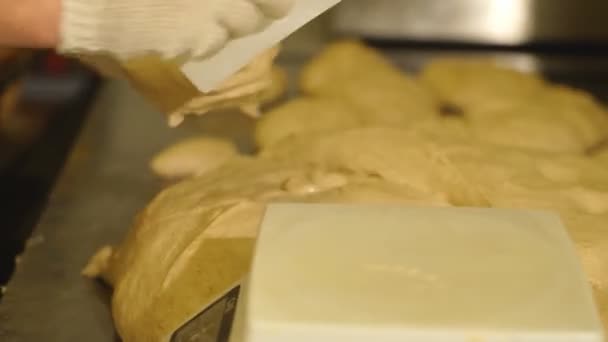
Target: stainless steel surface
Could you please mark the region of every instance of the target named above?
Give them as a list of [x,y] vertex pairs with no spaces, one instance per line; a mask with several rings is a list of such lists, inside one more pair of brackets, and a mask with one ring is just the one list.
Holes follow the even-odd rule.
[[534,41],[551,41],[556,40],[579,41],[583,40],[608,42],[608,28],[605,17],[608,13],[608,2],[604,0],[575,1],[569,0],[388,0],[349,0],[342,3],[335,14],[334,28],[341,33],[354,34],[377,38],[455,41],[467,43],[487,43],[505,45],[519,44]]
[[[0,305],[0,341],[7,342],[39,341],[58,342],[74,341],[105,342],[115,340],[108,304],[109,292],[103,286],[80,276],[80,271],[99,246],[119,241],[135,215],[164,185],[148,171],[148,163],[151,157],[168,143],[179,138],[203,132],[225,135],[244,136],[240,141],[241,146],[248,145],[246,132],[252,122],[243,117],[228,113],[204,118],[198,124],[173,130],[167,128],[164,118],[139,97],[127,84],[119,82],[106,85],[49,201],[48,207],[19,263],[17,270]],[[221,132],[226,120],[243,131]]]

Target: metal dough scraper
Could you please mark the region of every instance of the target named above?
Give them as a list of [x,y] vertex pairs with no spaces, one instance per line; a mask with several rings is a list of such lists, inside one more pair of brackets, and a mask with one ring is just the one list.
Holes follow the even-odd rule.
[[261,32],[231,41],[216,54],[203,60],[191,61],[182,66],[182,71],[191,82],[203,93],[213,91],[225,80],[245,66],[258,55],[264,51],[276,45],[301,27],[339,3],[342,0],[296,0],[293,8],[287,16],[271,24]]

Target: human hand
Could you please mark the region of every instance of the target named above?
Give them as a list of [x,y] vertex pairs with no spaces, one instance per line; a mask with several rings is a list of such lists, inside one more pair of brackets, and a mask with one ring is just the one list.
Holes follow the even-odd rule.
[[124,59],[149,54],[158,54],[165,58],[172,58],[180,56],[203,57],[214,53],[226,44],[229,40],[251,34],[261,29],[271,22],[286,15],[292,6],[295,0],[102,0],[98,1],[82,0],[63,0],[63,9],[61,23],[61,39],[58,50],[68,53],[104,53],[114,55]]

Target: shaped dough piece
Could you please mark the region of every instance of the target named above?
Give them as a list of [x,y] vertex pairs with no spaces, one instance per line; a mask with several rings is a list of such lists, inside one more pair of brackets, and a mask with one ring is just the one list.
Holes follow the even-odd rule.
[[562,118],[563,118],[579,131],[586,145],[590,148],[605,140],[608,136],[608,111],[591,95],[583,91],[564,86],[551,86],[538,100],[552,110],[557,111]]
[[486,142],[510,146],[522,147],[557,152],[583,152],[605,139],[608,134],[608,116],[603,108],[589,94],[563,86],[549,86],[543,80],[532,74],[526,74],[500,66],[491,60],[481,60],[452,58],[435,60],[424,69],[420,79],[445,103],[460,108],[467,119],[476,135]]
[[424,138],[435,139],[447,139],[468,140],[472,138],[471,130],[469,124],[461,117],[439,117],[425,120],[422,120],[409,124],[405,127],[409,132],[415,135],[419,135]]
[[608,168],[608,148],[597,153],[593,156],[593,161],[598,165],[602,165],[600,166],[604,167]]
[[286,90],[286,77],[283,70],[274,66],[274,61],[279,51],[279,47],[275,47],[264,52],[225,82],[215,91],[202,94],[183,74],[180,69],[180,61],[172,60],[164,60],[158,56],[147,56],[135,58],[122,62],[104,55],[96,55],[76,56],[83,62],[99,70],[108,77],[126,77],[138,91],[168,116],[170,126],[178,126],[186,115],[202,115],[211,111],[229,109],[241,109],[245,114],[255,117],[259,114],[258,109],[259,105],[272,101],[281,96]]
[[578,185],[599,191],[604,191],[608,192],[608,167],[599,163],[595,159],[584,156],[572,155],[562,155],[551,158],[547,158],[535,161],[538,169],[544,177],[556,183],[561,184]]
[[506,182],[499,186],[493,186],[492,191],[488,191],[491,204],[497,207],[511,207],[522,208],[555,210],[559,212],[570,210],[575,210],[590,215],[598,215],[608,212],[608,193],[595,190],[580,186],[573,186],[557,185],[547,180],[535,179],[531,179],[520,182]]
[[114,288],[112,310],[117,329],[123,340],[127,342],[146,341],[166,341],[170,333],[198,312],[224,290],[240,280],[246,271],[254,242],[250,237],[254,235],[263,210],[262,198],[285,195],[280,185],[291,176],[306,172],[306,167],[299,164],[259,163],[247,158],[237,158],[204,176],[185,181],[162,192],[140,215],[124,241],[106,260],[95,260],[102,268],[98,275],[111,282]]
[[575,209],[588,214],[602,214],[608,212],[608,171],[597,170],[590,161],[580,157],[572,156],[557,158],[550,154],[488,146],[474,147],[464,145],[458,148],[446,147],[443,152],[460,174],[465,176],[468,183],[476,184],[489,201],[492,206],[503,206],[518,203],[526,204],[529,208],[552,209]]
[[439,137],[433,136],[425,137],[423,131],[400,128],[378,127],[365,127],[325,134],[310,134],[291,138],[262,152],[262,157],[280,160],[290,160],[314,163],[327,167],[380,178],[393,183],[406,185],[429,196],[441,195],[462,205],[484,206],[486,202],[474,183],[469,183],[466,179],[445,155],[442,146],[457,142],[451,137]]
[[300,84],[301,90],[308,95],[339,98],[357,107],[365,116],[366,122],[379,124],[398,125],[413,122],[420,119],[438,116],[438,104],[430,93],[414,80],[395,67],[379,53],[355,41],[344,41],[329,45],[324,51],[305,67],[301,75]]
[[169,115],[169,124],[174,127],[181,123],[186,115],[203,115],[211,111],[218,110],[239,108],[246,114],[255,118],[259,116],[259,106],[264,103],[272,101],[286,90],[286,81],[284,72],[274,67],[274,61],[279,52],[277,47],[264,52],[238,72],[219,86],[217,90],[190,98],[187,102],[181,104],[178,108],[174,108]]
[[441,196],[431,196],[428,194],[417,191],[407,186],[396,184],[378,179],[371,179],[367,179],[353,180],[344,186],[331,189],[324,192],[314,193],[309,196],[302,198],[301,202],[310,203],[340,203],[381,204],[397,204],[421,206],[444,207],[451,206],[447,199]]
[[[592,162],[583,157],[571,156],[558,158],[548,153],[537,153],[525,150],[517,150],[496,146],[476,146],[464,143],[453,143],[448,146],[439,147],[444,158],[449,164],[449,168],[458,171],[450,173],[464,178],[459,184],[468,184],[468,188],[477,187],[477,192],[486,199],[488,205],[497,206],[511,205],[511,200],[527,203],[529,208],[554,208],[559,209],[568,208],[575,209],[588,214],[603,214],[608,212],[608,171],[596,168]],[[457,191],[462,191],[462,187],[456,187],[452,191],[443,183],[443,190],[449,194],[452,204],[463,205],[455,199],[460,195]]]
[[583,153],[590,145],[585,142],[587,140],[581,132],[569,122],[550,109],[538,103],[516,103],[486,110],[481,113],[476,113],[476,118],[471,121],[471,126],[475,135],[481,140],[489,143],[554,152]]
[[414,136],[405,129],[397,129],[382,127],[366,127],[329,133],[315,133],[291,137],[262,151],[261,156],[269,159],[289,161],[300,161],[318,164],[330,168],[342,169],[347,171],[364,175],[374,175],[389,181],[407,185],[424,192],[432,191],[432,185],[430,171],[433,164],[424,141],[418,137]]
[[460,143],[447,146],[443,146],[443,152],[451,162],[455,168],[459,170],[462,175],[466,176],[467,182],[487,189],[487,191],[492,192],[493,187],[497,187],[506,182],[518,182],[522,179],[536,179],[542,175],[534,166],[534,160],[542,158],[541,154],[529,154],[528,151],[511,149],[499,146],[487,145],[477,145],[473,143]]
[[476,135],[482,140],[498,144],[536,149],[554,152],[582,153],[604,140],[608,132],[608,115],[600,105],[592,98],[581,92],[563,87],[547,87],[545,91],[538,93],[533,100],[523,101],[515,99],[511,102],[492,106],[479,105],[469,110],[466,114]]
[[151,168],[156,174],[164,178],[173,179],[184,178],[204,173],[221,165],[238,154],[236,146],[227,140],[207,137],[194,137],[177,143],[160,152],[151,162]]
[[319,98],[301,97],[290,101],[268,112],[257,122],[255,134],[257,144],[261,148],[265,148],[279,142],[287,137],[300,135],[305,133],[328,132],[356,127],[361,125],[361,114],[353,107],[342,101],[326,98]]
[[532,99],[536,94],[544,89],[544,81],[535,75],[523,73],[501,66],[496,62],[488,59],[454,58],[444,58],[431,61],[423,70],[420,79],[439,99],[443,103],[460,108],[465,112],[480,105],[492,106],[499,105],[515,100]]

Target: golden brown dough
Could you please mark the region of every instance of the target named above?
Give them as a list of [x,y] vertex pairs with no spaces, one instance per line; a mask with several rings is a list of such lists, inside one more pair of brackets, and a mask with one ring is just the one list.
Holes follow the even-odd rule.
[[304,68],[300,80],[300,86],[304,94],[316,96],[331,97],[341,99],[357,107],[365,116],[365,120],[370,123],[393,124],[402,124],[414,122],[418,120],[437,116],[439,107],[433,96],[416,81],[403,73],[377,52],[360,43],[353,41],[344,41],[329,45],[323,52]]
[[605,140],[608,136],[608,111],[592,96],[580,90],[564,86],[551,86],[538,100],[557,112],[559,116],[563,118],[579,131],[584,140],[584,142],[589,148]]
[[591,96],[581,91],[563,86],[550,86],[536,75],[523,73],[503,67],[491,60],[481,59],[447,58],[433,61],[424,70],[421,76],[422,82],[446,105],[457,107],[470,124],[473,134],[483,141],[495,144],[535,149],[553,152],[582,153],[605,139],[608,134],[608,117],[604,108]]
[[262,156],[266,158],[289,161],[294,159],[346,170],[360,174],[378,176],[393,182],[403,184],[424,192],[430,193],[434,192],[433,171],[441,172],[443,170],[436,168],[432,156],[434,143],[420,139],[418,135],[402,128],[372,127],[370,128],[358,128],[335,132],[333,134],[317,133],[292,137],[263,151]]
[[582,153],[591,145],[585,142],[589,139],[565,118],[559,116],[559,110],[554,110],[540,103],[512,103],[504,106],[486,110],[481,113],[471,111],[476,117],[472,119],[470,124],[475,135],[485,142],[508,146],[513,146],[555,152]]
[[362,125],[361,115],[354,107],[343,101],[327,98],[300,97],[290,101],[266,113],[257,123],[255,133],[256,143],[261,148],[265,148],[279,142],[287,137],[310,133],[328,132],[356,127]]
[[583,153],[605,139],[608,133],[608,116],[603,108],[591,97],[577,90],[559,86],[547,87],[541,92],[537,93],[533,99],[525,100],[514,98],[508,103],[474,106],[465,114],[478,137],[487,142],[511,146],[515,146],[557,152]]
[[274,48],[264,52],[241,70],[219,86],[217,90],[194,97],[177,108],[170,112],[170,126],[177,126],[186,115],[202,115],[213,110],[239,108],[246,114],[255,118],[259,117],[259,105],[274,100],[273,96],[280,96],[284,89],[280,85],[284,85],[284,75],[274,64],[275,59],[279,52],[279,48]]
[[[101,276],[114,285],[113,312],[119,333],[126,342],[163,341],[166,336],[246,274],[258,226],[265,203],[279,201],[320,202],[397,203],[423,205],[485,206],[555,210],[562,215],[580,253],[602,311],[603,322],[607,323],[606,300],[606,284],[608,277],[605,219],[608,212],[602,201],[608,193],[589,185],[581,185],[578,177],[585,172],[584,164],[571,164],[574,170],[555,172],[542,166],[541,161],[550,160],[553,155],[488,145],[482,146],[448,137],[439,140],[403,129],[372,127],[329,133],[288,138],[254,158],[239,157],[204,175],[181,183],[164,191],[143,212],[124,242],[109,255],[106,251],[97,256],[87,274]],[[552,181],[545,173],[557,178]]]
[[527,100],[532,98],[545,87],[543,80],[532,74],[525,74],[499,65],[494,61],[487,59],[455,58],[442,58],[431,61],[423,70],[420,76],[421,82],[437,96],[441,102],[458,107],[464,111],[467,111],[482,104],[497,105],[517,99]]
[[241,109],[245,114],[255,117],[259,115],[258,107],[262,104],[276,100],[286,91],[286,80],[284,71],[278,67],[274,66],[274,61],[279,52],[279,47],[264,52],[236,74],[219,86],[217,90],[203,94],[191,83],[181,71],[179,61],[170,61],[164,60],[157,56],[147,56],[136,58],[123,62],[101,55],[97,56],[93,55],[77,56],[84,62],[96,68],[106,76],[113,77],[125,77],[130,80],[131,84],[164,113],[168,115],[170,126],[178,126],[186,115],[202,115],[210,111],[228,109]]

